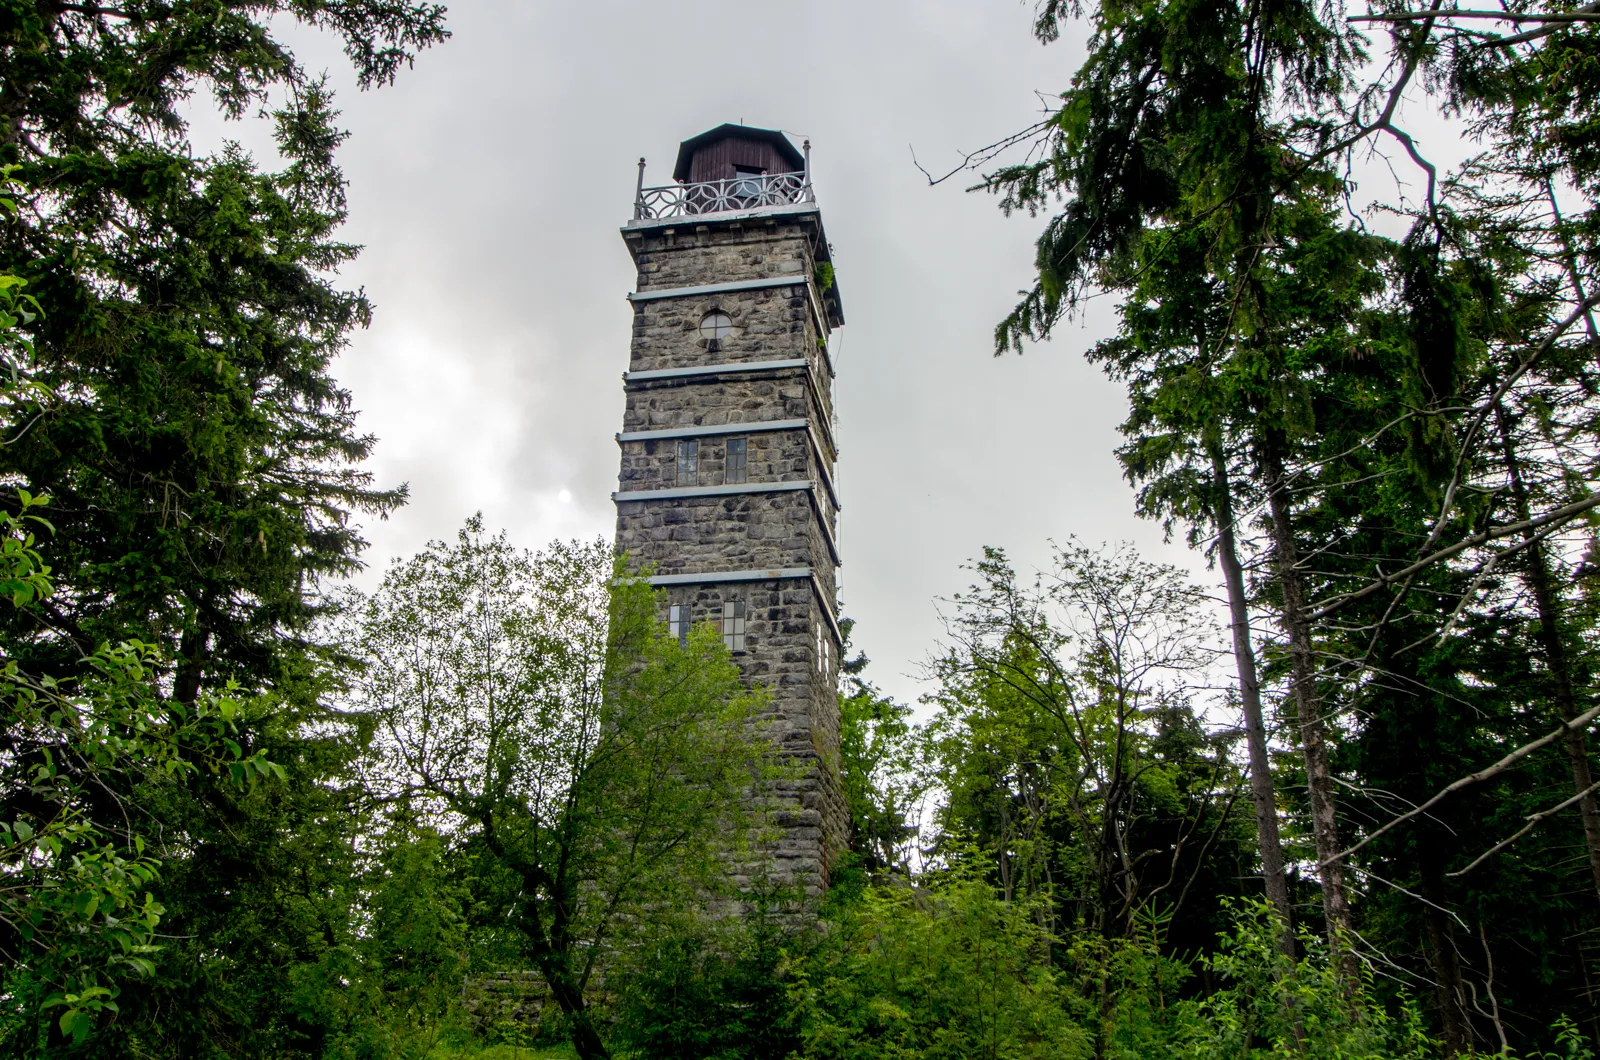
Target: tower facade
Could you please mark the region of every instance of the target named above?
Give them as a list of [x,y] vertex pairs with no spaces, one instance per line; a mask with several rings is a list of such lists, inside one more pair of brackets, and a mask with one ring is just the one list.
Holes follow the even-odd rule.
[[663,619],[679,637],[706,621],[716,624],[748,684],[771,690],[771,728],[779,751],[798,761],[801,775],[779,789],[779,830],[761,866],[775,881],[820,894],[831,864],[847,840],[848,815],[838,782],[839,726],[836,677],[841,642],[836,601],[838,556],[830,335],[843,321],[839,292],[810,178],[808,141],[802,153],[780,132],[726,124],[682,143],[670,186],[646,188],[642,158],[634,216],[621,231],[637,270],[629,370],[623,375],[626,396],[617,505],[617,545],[637,568],[649,564],[668,601]]

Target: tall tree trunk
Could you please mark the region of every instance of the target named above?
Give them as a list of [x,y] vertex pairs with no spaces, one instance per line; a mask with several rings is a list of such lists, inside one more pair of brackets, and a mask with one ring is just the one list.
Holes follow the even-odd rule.
[[209,653],[209,635],[204,626],[187,628],[180,639],[176,672],[174,678],[172,698],[174,702],[187,706],[194,704],[199,694]]
[[1466,992],[1451,922],[1445,911],[1447,899],[1440,874],[1440,867],[1444,862],[1444,855],[1433,838],[1425,834],[1419,837],[1420,894],[1425,901],[1424,914],[1428,939],[1429,962],[1434,974],[1435,1001],[1446,1056],[1459,1056],[1472,1052],[1474,1034],[1465,1007]]
[[567,1018],[572,1045],[580,1060],[609,1060],[609,1053],[592,1021],[581,989],[576,986],[567,970],[567,962],[559,957],[553,960],[540,962],[541,969],[552,996]]
[[1213,468],[1213,515],[1217,531],[1217,555],[1224,577],[1229,607],[1231,632],[1249,755],[1252,802],[1254,806],[1261,860],[1267,895],[1281,922],[1280,950],[1291,957],[1295,955],[1294,931],[1277,818],[1277,809],[1254,651],[1251,639],[1248,606],[1236,542],[1230,478],[1219,442],[1207,445]]
[[[1554,698],[1562,720],[1569,723],[1578,714],[1571,660],[1567,649],[1561,604],[1557,595],[1546,554],[1535,530],[1525,532],[1526,548],[1523,576],[1534,598],[1538,619],[1538,640],[1553,682]],[[1598,897],[1600,893],[1600,801],[1590,789],[1593,784],[1584,731],[1569,728],[1564,736],[1575,792],[1582,793],[1579,804],[1589,861]],[[1500,402],[1495,410],[1513,501],[1519,521],[1529,520],[1531,506],[1509,418]]]
[[[563,888],[535,863],[529,863],[514,855],[503,842],[492,814],[478,816],[485,843],[496,857],[513,868],[523,882],[522,896],[517,901],[518,925],[530,946],[531,955],[553,999],[567,1020],[570,1040],[580,1060],[609,1060],[609,1053],[591,1017],[584,995],[585,980],[574,973],[571,959],[573,944],[566,927],[567,919],[562,902]],[[547,927],[538,896],[542,893],[551,896],[551,924]]]
[[1325,728],[1315,684],[1315,666],[1288,493],[1280,449],[1269,435],[1261,449],[1270,505],[1275,566],[1282,595],[1281,623],[1289,639],[1292,698],[1295,706],[1307,778],[1315,844],[1321,870],[1322,900],[1330,943],[1335,953],[1346,953],[1339,962],[1353,973],[1354,961],[1345,951],[1347,934],[1352,926],[1343,863],[1337,859],[1341,848]]

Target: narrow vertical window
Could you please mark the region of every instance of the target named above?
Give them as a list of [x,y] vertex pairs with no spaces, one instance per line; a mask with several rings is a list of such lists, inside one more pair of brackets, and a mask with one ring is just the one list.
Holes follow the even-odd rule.
[[723,604],[722,631],[724,643],[732,652],[742,652],[745,646],[746,614],[744,601],[730,601]]
[[681,486],[692,486],[698,484],[698,441],[693,439],[679,440],[677,451],[677,483]]
[[670,605],[669,610],[669,634],[681,644],[686,642],[689,628],[688,613],[688,607],[680,605]]
[[745,483],[747,479],[747,438],[732,438],[727,441],[726,452],[726,483],[731,484]]

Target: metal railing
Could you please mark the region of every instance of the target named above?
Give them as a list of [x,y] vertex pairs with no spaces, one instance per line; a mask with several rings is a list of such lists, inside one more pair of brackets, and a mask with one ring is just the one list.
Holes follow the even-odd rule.
[[637,189],[634,219],[661,219],[736,211],[745,211],[762,207],[788,205],[815,201],[813,190],[802,173],[741,176],[728,180]]
[[647,188],[643,185],[645,160],[640,158],[634,216],[636,220],[671,218],[750,210],[765,207],[816,202],[810,179],[810,144],[805,142],[805,171],[773,174],[742,174],[728,180]]

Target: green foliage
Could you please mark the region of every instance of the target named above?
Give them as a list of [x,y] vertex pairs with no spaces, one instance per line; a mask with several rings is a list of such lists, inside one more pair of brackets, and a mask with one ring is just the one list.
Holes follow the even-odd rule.
[[[295,978],[334,959],[348,933],[349,840],[357,819],[341,796],[350,726],[318,713],[320,650],[309,641],[319,579],[355,570],[360,544],[349,516],[389,510],[402,494],[374,489],[358,464],[370,447],[328,365],[369,309],[360,294],[337,290],[327,273],[355,252],[332,237],[345,212],[331,99],[278,37],[284,16],[340,34],[364,84],[387,83],[418,49],[443,38],[440,7],[371,1],[173,6],[136,2],[112,7],[9,3],[0,17],[0,87],[5,95],[0,303],[6,383],[3,402],[7,593],[16,605],[0,617],[6,726],[0,820],[7,821],[4,888],[8,922],[5,1045],[12,1055],[243,1055],[319,1047],[326,1028],[294,1011]],[[188,145],[182,107],[204,87],[231,117],[274,111],[285,171],[266,175],[235,147],[198,159]],[[22,528],[36,495],[49,494],[51,519]]]
[[[101,644],[69,678],[30,674],[13,658],[0,665],[0,700],[5,752],[0,769],[0,796],[7,812],[0,826],[0,947],[9,963],[10,1030],[20,1042],[52,1037],[34,1018],[51,1020],[62,1039],[81,1046],[103,1023],[120,1015],[118,977],[149,978],[155,971],[156,929],[166,910],[154,896],[162,863],[148,852],[148,823],[117,796],[141,785],[182,786],[192,775],[211,774],[242,788],[264,778],[284,779],[282,767],[240,746],[241,705],[232,695],[208,695],[187,704],[163,704],[152,688],[155,647],[129,640],[117,645]],[[34,530],[56,530],[38,511],[50,501],[18,487],[14,513],[0,510],[0,591],[20,614],[37,615],[55,593],[52,573],[37,545]],[[37,318],[36,306],[15,276],[0,278],[0,342],[10,377],[0,386],[11,411],[41,415],[39,403],[51,395],[26,373],[32,347],[16,328]]]
[[[377,0],[276,2],[244,6],[143,4],[96,8],[11,3],[0,27],[0,83],[7,99],[4,159],[14,177],[15,220],[0,236],[0,264],[23,279],[42,313],[22,323],[33,344],[30,379],[55,396],[0,454],[0,471],[27,488],[54,496],[57,534],[51,550],[60,576],[76,588],[55,602],[51,637],[13,622],[7,651],[33,669],[61,672],[98,643],[136,639],[157,645],[177,673],[175,697],[191,701],[200,685],[286,686],[305,677],[316,580],[355,570],[361,541],[348,520],[353,512],[383,513],[401,501],[402,492],[375,490],[359,464],[373,441],[356,432],[348,395],[328,376],[331,360],[371,311],[361,294],[337,290],[327,274],[356,252],[332,237],[344,216],[343,180],[332,155],[342,139],[327,90],[301,68],[278,34],[290,19],[341,35],[363,85],[385,83],[420,49],[443,38],[441,7]],[[203,87],[236,119],[258,108],[273,114],[286,170],[266,175],[235,147],[197,159],[186,143],[181,103]]]
[[624,1053],[642,1060],[785,1060],[799,1047],[800,1010],[791,1005],[787,995],[792,957],[788,951],[805,940],[784,925],[770,902],[758,901],[741,916],[726,915],[718,920],[687,912],[629,952],[611,973],[623,980],[614,1043]]
[[[1275,770],[1257,811],[1314,858],[1327,927],[1354,951],[1375,947],[1399,974],[1433,982],[1431,1012],[1448,1051],[1549,1042],[1546,1028],[1563,1009],[1593,1009],[1595,899],[1600,890],[1600,817],[1583,733],[1503,774],[1469,786],[1344,860],[1341,848],[1581,711],[1594,693],[1593,618],[1587,589],[1573,586],[1593,536],[1592,516],[1559,512],[1595,496],[1596,175],[1593,24],[1520,21],[1387,4],[1378,23],[1330,4],[1041,4],[1035,34],[1052,41],[1072,15],[1088,19],[1088,54],[1021,165],[999,167],[984,180],[1005,209],[1047,214],[1037,247],[1035,286],[995,333],[999,352],[1045,336],[1093,288],[1118,299],[1121,327],[1089,355],[1127,389],[1130,408],[1119,453],[1139,508],[1220,561],[1228,578],[1241,691],[1258,684],[1288,707],[1277,731],[1298,737],[1303,762]],[[1415,119],[1466,122],[1478,152],[1453,172],[1434,164],[1398,103]],[[1403,239],[1378,235],[1358,211],[1376,196],[1371,212],[1403,218]],[[1368,164],[1388,143],[1399,179],[1393,188]],[[1258,738],[1255,780],[1265,784],[1270,749]],[[1518,842],[1483,859],[1495,841],[1462,842],[1482,833]],[[1263,855],[1280,844],[1262,828]],[[1499,542],[1471,537],[1495,527]]]
[[[330,365],[372,308],[331,276],[357,249],[336,239],[346,208],[333,99],[284,44],[290,21],[339,34],[362,86],[385,84],[444,33],[440,6],[407,0],[88,5],[0,0],[0,597],[0,1049],[10,1056],[423,1058],[549,1055],[732,1058],[1151,1057],[1418,1060],[1500,1046],[1499,1056],[1593,1058],[1595,953],[1600,827],[1581,733],[1372,840],[1353,856],[1355,925],[1336,957],[1309,931],[1292,958],[1251,892],[1256,865],[1233,742],[1206,691],[1213,634],[1185,577],[1126,552],[1067,547],[1031,586],[994,550],[955,604],[924,726],[863,678],[864,656],[842,666],[839,777],[854,831],[820,915],[782,894],[727,893],[727,863],[760,857],[762,787],[789,775],[766,755],[760,709],[713,628],[667,637],[656,596],[597,542],[524,553],[472,523],[395,568],[326,644],[327,583],[359,567],[357,518],[400,503],[360,466],[371,448]],[[1595,494],[1600,157],[1596,26],[1551,22],[1512,48],[1435,15],[1392,23],[1385,71],[1369,85],[1368,40],[1334,4],[1091,3],[1089,55],[1042,129],[1041,151],[985,180],[1006,209],[1050,214],[1036,249],[1037,282],[995,334],[999,350],[1045,335],[1094,287],[1119,296],[1120,329],[1089,356],[1129,390],[1121,458],[1144,513],[1233,564],[1239,630],[1274,617],[1282,635],[1258,640],[1268,695],[1298,709],[1304,763],[1263,760],[1264,816],[1308,862],[1581,711],[1596,695],[1594,526],[1571,521],[1505,530]],[[1378,237],[1351,215],[1354,153],[1379,134],[1417,151],[1386,104],[1411,90],[1467,120],[1483,152],[1396,210],[1412,223],[1404,240]],[[265,173],[236,146],[194,158],[183,108],[207,90],[227,116],[270,115],[284,168]],[[462,1001],[484,974],[534,968],[551,994],[539,1027],[499,1014],[476,1026]],[[1035,33],[1053,40],[1077,5],[1045,0]],[[1433,1036],[1404,983],[1432,982]],[[923,802],[938,802],[937,835],[918,836]],[[1430,549],[1449,557],[1392,578]],[[534,1049],[558,1030],[573,1050]]]
[[602,956],[680,905],[711,893],[725,880],[723,867],[753,836],[751,793],[767,774],[764,740],[754,720],[762,698],[741,688],[737,669],[716,631],[705,625],[680,645],[659,619],[658,599],[646,583],[630,576],[605,543],[553,545],[542,554],[521,553],[473,519],[452,546],[438,541],[412,560],[392,567],[379,591],[358,606],[350,646],[362,665],[355,703],[382,721],[366,781],[374,796],[445,828],[477,864],[479,914],[494,918],[513,941],[516,954],[536,966],[568,1021],[580,1056],[605,1055],[585,997]]
[[1182,948],[1206,948],[1221,925],[1219,900],[1238,891],[1238,878],[1250,863],[1248,820],[1235,810],[1241,780],[1229,757],[1231,739],[1206,733],[1193,698],[1214,636],[1199,610],[1200,593],[1175,570],[1143,561],[1126,548],[1097,551],[1075,544],[1057,550],[1055,567],[1030,586],[1019,582],[1004,553],[991,549],[975,567],[980,582],[955,599],[948,646],[932,668],[939,686],[927,699],[938,711],[926,729],[931,763],[947,796],[939,817],[948,841],[976,844],[990,860],[1001,894],[1037,896],[1051,929],[1062,934],[1084,929],[1124,936],[1155,911],[1183,912]]
[[984,881],[960,873],[938,887],[893,886],[868,890],[860,903],[793,974],[791,1001],[802,1020],[803,1056],[839,1060],[894,1058],[1086,1057],[1092,1055],[1089,1038],[1071,1019],[1068,994],[1050,963],[1052,936],[1041,926],[1035,902],[1001,902]]
[[[1165,955],[1160,925],[1149,921],[1132,937],[1059,942],[1041,927],[1037,900],[1006,903],[985,882],[962,869],[943,877],[868,891],[829,933],[783,968],[801,1023],[802,1057],[1094,1057],[1115,1060],[1167,1055],[1195,1060],[1296,1057],[1350,1060],[1429,1060],[1440,1055],[1439,1043],[1427,1036],[1415,1005],[1403,996],[1385,1005],[1366,976],[1351,985],[1313,937],[1303,938],[1307,953],[1299,961],[1283,956],[1264,903],[1239,906],[1215,955],[1192,962]],[[1193,988],[1200,977],[1214,985],[1198,995]]]
[[1440,1045],[1427,1035],[1414,1002],[1401,995],[1392,1012],[1373,994],[1370,966],[1354,984],[1344,976],[1320,939],[1304,934],[1300,942],[1307,955],[1297,961],[1282,955],[1265,905],[1245,906],[1217,954],[1209,958],[1204,967],[1225,984],[1222,989],[1179,1005],[1181,1055],[1198,1057],[1267,1056],[1397,1060],[1425,1060],[1440,1055]]
[[918,735],[910,720],[911,709],[895,703],[862,676],[869,661],[863,653],[848,658],[849,636],[854,623],[847,619],[841,623],[845,636],[840,669],[840,782],[851,814],[851,848],[859,868],[870,871],[888,868],[906,869],[909,861],[909,845],[917,833],[911,823],[928,791],[930,780],[922,764]]

